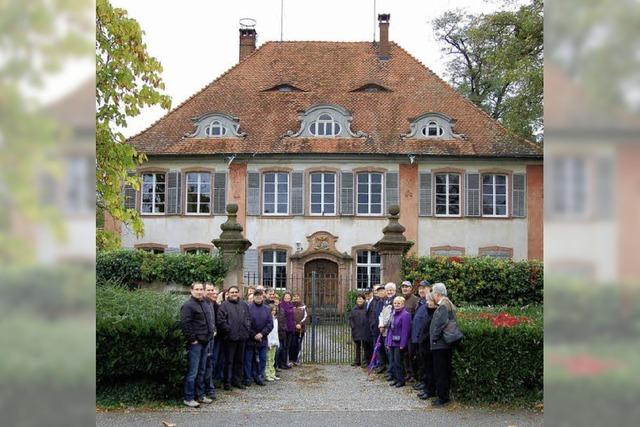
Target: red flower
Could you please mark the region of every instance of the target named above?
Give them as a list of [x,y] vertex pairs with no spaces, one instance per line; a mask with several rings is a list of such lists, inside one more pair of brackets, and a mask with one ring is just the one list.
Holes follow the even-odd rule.
[[524,316],[514,316],[509,314],[505,312],[502,312],[498,314],[488,313],[481,313],[479,317],[485,320],[490,320],[494,327],[512,327],[521,323],[527,323],[530,321],[528,317]]

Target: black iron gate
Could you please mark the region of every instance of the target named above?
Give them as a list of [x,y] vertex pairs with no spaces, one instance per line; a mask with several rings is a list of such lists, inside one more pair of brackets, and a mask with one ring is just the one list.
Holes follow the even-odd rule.
[[305,293],[308,294],[307,309],[310,320],[303,340],[302,361],[314,363],[335,364],[351,363],[354,359],[353,352],[354,352],[349,323],[348,302],[348,283],[341,282],[336,275],[320,275],[313,271],[305,281]]

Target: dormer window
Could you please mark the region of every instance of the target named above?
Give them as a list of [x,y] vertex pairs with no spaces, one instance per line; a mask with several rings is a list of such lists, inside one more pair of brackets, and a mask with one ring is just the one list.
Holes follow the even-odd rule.
[[196,128],[191,134],[185,134],[185,137],[196,138],[226,138],[243,137],[246,135],[240,131],[239,119],[228,114],[212,112],[192,119]]
[[400,136],[404,139],[408,138],[423,139],[461,139],[464,137],[453,132],[453,126],[456,121],[452,118],[440,113],[431,112],[429,113],[425,113],[417,117],[410,120],[410,132],[409,132]]
[[312,137],[319,138],[330,138],[334,137],[351,138],[366,137],[367,135],[363,132],[352,132],[351,127],[352,116],[349,111],[340,106],[332,104],[320,104],[312,107],[305,111],[299,112],[298,117],[300,121],[300,129],[296,132],[290,130],[282,137],[297,137],[308,138]]
[[227,130],[220,121],[216,120],[214,120],[206,127],[205,132],[205,134],[210,137],[217,137],[226,135],[227,131]]
[[263,90],[266,92],[305,92],[305,91],[291,84],[286,83],[282,83],[268,88]]
[[442,128],[438,124],[438,123],[434,121],[430,121],[427,125],[422,128],[422,135],[427,137],[442,136],[444,132]]
[[392,91],[388,88],[376,83],[368,83],[355,89],[350,92],[363,92],[372,93],[384,92],[388,92]]
[[340,134],[341,128],[340,124],[335,121],[331,115],[327,114],[321,114],[315,122],[312,123],[309,128],[310,133],[315,136],[335,136]]

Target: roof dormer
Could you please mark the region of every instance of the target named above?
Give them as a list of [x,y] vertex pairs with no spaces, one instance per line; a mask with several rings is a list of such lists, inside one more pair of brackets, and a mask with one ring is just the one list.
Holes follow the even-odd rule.
[[379,84],[375,83],[367,83],[351,91],[352,92],[364,92],[368,93],[387,92],[391,92],[391,90]]
[[264,90],[266,92],[303,92],[305,91],[291,84],[286,83],[282,83],[269,88]]
[[455,119],[440,113],[429,112],[409,120],[411,121],[409,133],[401,135],[402,138],[425,139],[462,139],[462,135],[454,133],[452,128],[456,121]]
[[223,113],[212,112],[192,119],[196,128],[193,133],[185,135],[186,137],[195,138],[224,138],[243,137],[246,135],[240,131],[239,118]]
[[341,106],[330,104],[321,104],[312,107],[305,111],[299,113],[298,118],[301,122],[301,128],[295,133],[288,131],[284,136],[293,137],[322,138],[332,138],[339,137],[346,138],[368,136],[363,132],[359,131],[354,133],[351,129],[352,114]]

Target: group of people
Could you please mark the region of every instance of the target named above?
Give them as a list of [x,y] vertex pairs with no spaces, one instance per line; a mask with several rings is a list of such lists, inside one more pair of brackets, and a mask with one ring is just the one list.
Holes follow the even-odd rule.
[[417,297],[413,292],[412,282],[404,281],[401,285],[401,296],[397,296],[396,284],[390,282],[385,285],[378,285],[357,296],[356,305],[352,310],[349,317],[353,340],[355,344],[355,360],[352,366],[361,366],[380,374],[384,374],[390,386],[403,387],[408,382],[414,382],[413,388],[418,392],[418,397],[424,400],[432,398],[432,405],[437,406],[446,405],[450,400],[450,382],[452,371],[452,344],[445,340],[444,334],[448,324],[456,321],[454,304],[447,298],[447,290],[444,284],[436,283],[432,286],[426,280],[419,283]]
[[202,403],[212,403],[216,398],[216,387],[222,385],[225,390],[233,388],[244,389],[254,383],[259,386],[264,386],[265,382],[280,380],[276,373],[282,369],[289,369],[299,364],[301,355],[301,346],[308,317],[306,309],[298,294],[285,292],[281,300],[273,289],[266,290],[262,287],[248,288],[246,300],[242,298],[238,287],[232,286],[222,293],[213,284],[194,282],[191,286],[191,296],[181,307],[180,314],[182,331],[186,339],[188,358],[188,368],[184,383],[184,404],[190,407],[197,407]]

